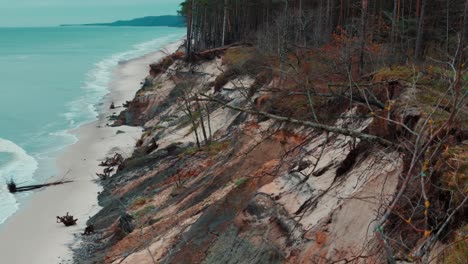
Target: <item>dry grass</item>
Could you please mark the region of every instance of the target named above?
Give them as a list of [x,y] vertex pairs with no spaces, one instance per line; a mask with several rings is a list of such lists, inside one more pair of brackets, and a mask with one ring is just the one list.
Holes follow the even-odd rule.
[[225,65],[232,66],[244,64],[246,61],[250,60],[254,57],[255,53],[255,49],[251,47],[235,47],[227,50],[225,54],[222,59],[222,64]]
[[442,255],[439,259],[439,263],[444,264],[466,264],[468,259],[468,225],[463,226],[465,227],[460,228],[456,237],[454,240],[456,241],[445,250]]

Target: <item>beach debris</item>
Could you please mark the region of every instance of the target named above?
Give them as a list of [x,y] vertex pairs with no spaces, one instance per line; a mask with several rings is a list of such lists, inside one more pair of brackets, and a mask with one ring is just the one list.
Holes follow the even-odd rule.
[[96,173],[96,177],[97,175],[100,179],[101,180],[107,180],[110,175],[105,173]]
[[65,180],[57,181],[49,183],[43,184],[30,185],[22,186],[18,186],[12,178],[8,183],[7,181],[7,187],[10,193],[14,193],[30,191],[37,189],[40,189],[46,187],[52,186],[59,185],[72,182],[73,181]]
[[81,234],[83,235],[90,235],[95,233],[95,230],[94,225],[90,224],[92,225],[87,225],[87,226],[84,231],[85,232]]
[[106,118],[110,121],[116,121],[118,118],[119,117],[115,114],[113,114],[109,116]]
[[103,173],[96,173],[97,176],[102,180],[106,180],[114,170],[113,166],[114,168],[116,165],[119,169],[124,166],[124,159],[122,155],[118,153],[115,153],[113,157],[109,157],[104,160],[106,161],[102,161],[99,165],[107,168],[104,168]]
[[108,167],[103,170],[103,173],[96,173],[96,174],[101,180],[105,180],[109,178],[111,173],[115,170],[114,169],[113,167]]
[[118,165],[117,172],[119,172],[125,169],[126,165],[126,163],[124,160],[122,163]]
[[104,162],[103,160],[99,165],[100,166],[106,167],[117,166],[121,163],[122,163],[124,159],[122,155],[118,153],[117,153],[112,157],[107,157]]
[[59,216],[56,217],[57,220],[55,221],[58,223],[63,223],[66,227],[76,225],[76,221],[77,223],[78,219],[74,219],[74,218],[71,214],[70,216],[68,211],[66,214],[66,215],[61,217]]
[[121,105],[125,108],[128,108],[130,106],[131,102],[132,101],[127,101]]

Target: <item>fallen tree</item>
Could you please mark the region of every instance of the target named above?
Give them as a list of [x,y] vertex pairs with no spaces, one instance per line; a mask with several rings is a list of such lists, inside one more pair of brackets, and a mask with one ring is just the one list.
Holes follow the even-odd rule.
[[17,186],[17,185],[12,178],[8,183],[7,181],[7,187],[10,193],[14,193],[23,192],[29,191],[46,187],[58,185],[73,182],[68,180],[66,182],[65,180],[57,181],[49,183],[32,185],[21,186]]
[[371,142],[374,142],[386,147],[392,147],[396,145],[392,142],[380,137],[349,129],[330,126],[314,122],[299,120],[287,117],[270,114],[266,112],[253,110],[232,106],[225,102],[219,99],[204,94],[200,94],[209,100],[217,103],[223,106],[237,111],[246,113],[254,115],[263,116],[277,121],[300,125],[313,128],[318,130],[323,131],[349,136],[353,138],[357,138]]

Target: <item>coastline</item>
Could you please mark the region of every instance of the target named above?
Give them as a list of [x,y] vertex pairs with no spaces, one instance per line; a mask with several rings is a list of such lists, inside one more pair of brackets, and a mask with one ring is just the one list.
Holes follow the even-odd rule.
[[[120,63],[114,70],[113,77],[109,85],[109,92],[103,99],[102,104],[97,107],[99,115],[97,120],[83,125],[69,132],[79,138],[76,143],[65,148],[58,156],[56,162],[59,176],[49,179],[49,181],[59,180],[64,177],[68,180],[73,180],[72,183],[46,188],[32,194],[19,211],[5,222],[0,233],[0,253],[3,263],[13,263],[17,264],[28,263],[48,264],[59,263],[72,263],[70,246],[74,243],[76,235],[83,232],[87,219],[100,209],[97,203],[97,195],[101,188],[94,173],[103,171],[98,165],[104,158],[117,152],[123,154],[125,158],[131,154],[136,142],[141,134],[141,128],[124,126],[116,127],[108,127],[107,117],[122,110],[123,108],[109,109],[109,105],[113,102],[117,106],[121,106],[125,101],[133,99],[136,92],[140,87],[140,82],[147,76],[149,64],[157,61],[165,56],[164,50],[173,53],[181,44],[181,40],[162,47],[159,51],[147,54],[141,57]],[[67,227],[55,222],[55,216],[62,215],[68,212],[78,219],[77,226]],[[116,133],[121,130],[126,133]]]

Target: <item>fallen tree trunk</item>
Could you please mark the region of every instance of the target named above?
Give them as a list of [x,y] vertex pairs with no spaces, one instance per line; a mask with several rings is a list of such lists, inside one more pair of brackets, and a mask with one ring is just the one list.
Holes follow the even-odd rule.
[[215,102],[223,106],[237,111],[255,115],[263,116],[277,121],[300,125],[313,128],[318,130],[323,131],[349,136],[353,138],[357,138],[371,142],[375,142],[380,144],[386,147],[393,147],[396,145],[394,143],[388,140],[372,135],[357,131],[344,128],[335,127],[313,122],[300,120],[295,119],[271,114],[261,111],[256,111],[248,109],[232,106],[221,100],[204,94],[200,94],[203,96],[214,102]]
[[59,181],[43,184],[32,185],[22,186],[17,186],[15,182],[12,180],[11,180],[7,183],[7,187],[10,193],[14,193],[23,192],[29,191],[46,187],[52,186],[59,185],[72,182],[73,181]]

